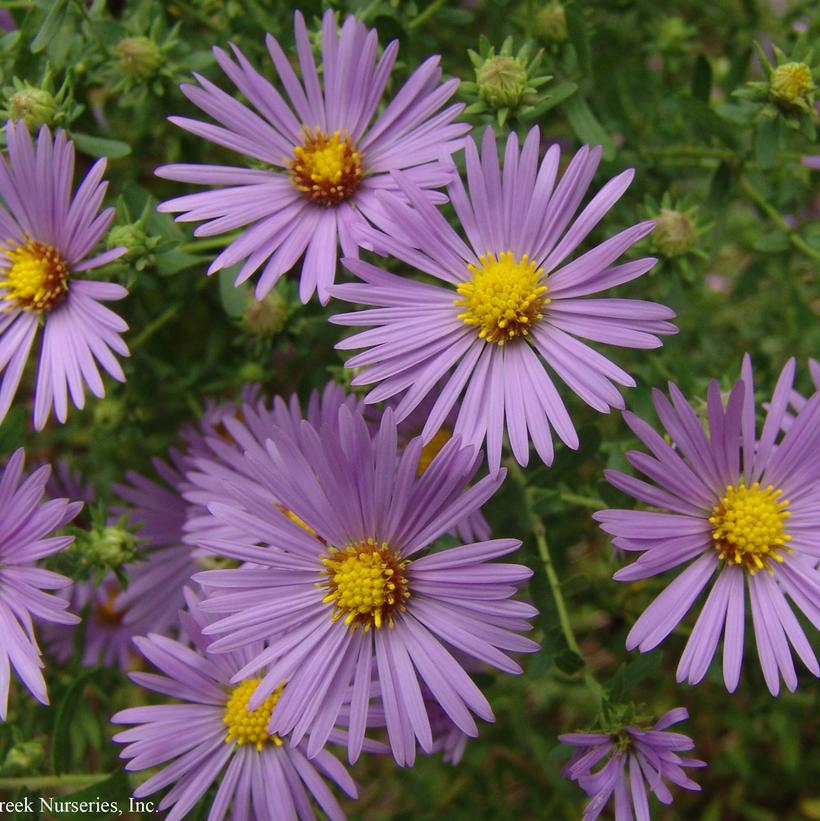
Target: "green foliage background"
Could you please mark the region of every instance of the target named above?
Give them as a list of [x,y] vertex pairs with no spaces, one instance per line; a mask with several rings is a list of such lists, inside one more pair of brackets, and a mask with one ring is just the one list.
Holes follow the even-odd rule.
[[[604,144],[604,158],[594,186],[630,166],[637,170],[634,185],[590,239],[594,242],[663,208],[687,212],[697,232],[686,254],[663,258],[651,273],[617,292],[670,304],[678,313],[680,332],[657,351],[617,351],[613,357],[639,381],[627,397],[628,407],[651,418],[650,389],[673,379],[689,396],[703,396],[711,377],[727,388],[739,373],[741,355],[751,352],[762,399],[788,356],[800,359],[799,389],[809,391],[806,359],[819,351],[820,175],[799,164],[803,154],[820,154],[808,117],[788,116],[750,91],[749,81],[765,81],[753,44],[778,45],[786,53],[820,43],[820,12],[815,2],[605,0],[566,3],[562,32],[556,3],[350,1],[329,5],[377,27],[383,44],[396,36],[402,44],[392,90],[430,53],[441,53],[445,73],[468,82],[462,91],[476,129],[493,122],[499,132],[539,125],[546,140],[559,140],[568,152],[584,142]],[[196,70],[229,89],[209,50],[232,40],[267,77],[273,75],[262,37],[267,30],[291,47],[293,5],[278,0],[42,1],[9,3],[17,28],[0,38],[0,66],[6,106],[22,82],[61,94],[52,121],[70,130],[84,156],[109,155],[110,198],[118,207],[117,225],[131,227],[132,255],[105,272],[132,291],[121,307],[130,326],[126,385],[107,384],[108,396],[35,437],[29,425],[33,371],[24,381],[15,407],[0,430],[0,457],[24,443],[31,462],[66,456],[93,481],[103,501],[127,466],[149,472],[149,459],[173,444],[179,426],[200,414],[206,396],[238,396],[243,381],[260,381],[269,393],[307,392],[330,378],[349,379],[333,346],[340,330],[324,321],[335,306],[300,305],[292,278],[274,291],[279,330],[268,337],[254,333],[245,317],[250,293],[232,289],[229,276],[206,278],[203,272],[225,239],[193,240],[189,229],[154,211],[157,202],[187,189],[155,178],[152,169],[165,162],[243,162],[166,122],[169,114],[197,115],[176,87]],[[749,638],[741,687],[729,696],[716,669],[698,688],[676,686],[673,674],[691,621],[648,658],[625,653],[624,636],[638,615],[670,577],[623,585],[610,580],[620,563],[590,517],[597,507],[630,503],[602,483],[603,467],[625,465],[623,453],[635,444],[618,415],[602,417],[571,397],[568,404],[581,432],[581,451],[560,450],[551,470],[531,464],[522,482],[508,481],[487,509],[495,534],[524,538],[522,558],[536,570],[530,594],[542,613],[535,636],[544,644],[521,677],[481,675],[498,722],[483,729],[455,770],[434,757],[402,771],[388,758],[364,758],[353,769],[362,797],[347,806],[351,819],[579,819],[584,796],[558,774],[564,755],[556,734],[592,725],[599,707],[583,676],[587,668],[611,690],[610,698],[642,704],[655,715],[682,703],[692,715],[685,729],[710,767],[697,773],[703,792],[679,794],[672,809],[653,804],[657,818],[760,821],[820,818],[820,762],[815,681],[804,671],[797,694],[769,697]],[[46,795],[62,777],[68,791],[92,782],[59,775],[115,773],[118,765],[107,719],[118,708],[143,698],[118,671],[73,667],[47,670],[53,707],[39,708],[16,688],[9,721],[0,728],[0,795],[30,794],[40,778]],[[529,39],[530,58],[543,48],[536,74],[553,78],[534,87],[525,104],[501,113],[476,104],[475,67],[467,51],[483,54],[513,36],[513,53]],[[543,523],[583,658],[565,643],[532,533],[532,520]],[[161,59],[146,77],[123,70],[120,41],[146,35],[161,47]],[[127,778],[118,773],[88,794],[128,795]],[[299,6],[313,25],[327,4],[310,1]],[[634,254],[658,253],[658,241],[650,238]]]

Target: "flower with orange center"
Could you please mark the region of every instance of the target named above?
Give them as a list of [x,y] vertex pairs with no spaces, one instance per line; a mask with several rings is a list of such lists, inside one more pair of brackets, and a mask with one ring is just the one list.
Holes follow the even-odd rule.
[[362,158],[347,133],[337,131],[329,135],[317,129],[304,128],[305,137],[302,145],[295,148],[290,167],[291,177],[295,186],[313,202],[324,207],[330,207],[350,198],[357,188],[362,178]]
[[30,239],[24,244],[11,246],[0,251],[0,265],[5,260],[7,265],[4,270],[0,270],[0,301],[11,304],[6,306],[5,311],[15,308],[38,313],[51,310],[63,301],[68,291],[69,268],[61,253],[51,246]]

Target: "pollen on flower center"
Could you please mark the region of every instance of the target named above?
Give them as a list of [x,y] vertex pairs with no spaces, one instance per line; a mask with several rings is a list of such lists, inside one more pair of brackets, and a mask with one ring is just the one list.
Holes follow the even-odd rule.
[[249,743],[254,745],[261,751],[265,742],[269,741],[280,747],[283,742],[279,737],[268,732],[268,728],[272,711],[280,697],[284,686],[284,682],[255,710],[248,710],[248,703],[261,679],[251,678],[243,681],[233,688],[226,705],[223,721],[229,727],[225,740],[226,744],[235,741],[239,745]]
[[405,609],[405,601],[410,595],[405,569],[407,564],[385,542],[378,543],[370,539],[340,549],[329,547],[328,552],[322,559],[328,580],[321,584],[330,590],[322,602],[334,604],[333,621],[343,617],[353,630],[360,625],[365,632],[373,626],[380,628],[386,623],[389,627],[393,626],[396,611]]
[[492,253],[480,256],[480,267],[468,265],[473,279],[459,285],[457,289],[461,296],[454,304],[465,309],[457,318],[479,329],[479,337],[487,341],[502,345],[520,334],[526,336],[535,322],[542,318],[541,309],[551,301],[545,294],[548,289],[541,281],[543,270],[525,254],[518,260],[512,252],[500,252],[497,257]]
[[757,481],[749,487],[742,483],[728,486],[723,497],[713,509],[709,521],[712,526],[712,537],[720,558],[730,563],[743,564],[752,575],[764,567],[771,572],[771,561],[781,563],[783,559],[782,552],[791,552],[786,543],[792,539],[785,531],[784,524],[790,514],[788,510],[789,501],[779,499],[783,492],[770,485],[763,489]]
[[291,177],[296,187],[317,204],[327,207],[333,206],[349,198],[356,190],[362,178],[362,162],[361,155],[346,133],[337,131],[330,135],[306,128],[303,145],[296,147],[290,166]]
[[2,249],[0,253],[0,263],[3,256],[9,263],[0,273],[0,299],[22,310],[39,313],[53,309],[65,298],[68,290],[69,268],[65,260],[55,248],[30,239],[26,244]]

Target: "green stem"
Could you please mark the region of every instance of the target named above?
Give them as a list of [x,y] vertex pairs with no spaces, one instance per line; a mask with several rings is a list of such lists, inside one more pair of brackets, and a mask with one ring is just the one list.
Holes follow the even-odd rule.
[[438,12],[445,5],[445,0],[433,0],[428,7],[408,23],[407,27],[411,30],[421,25]]
[[240,235],[238,234],[222,235],[200,239],[196,239],[189,243],[178,246],[177,250],[186,253],[197,253],[206,250],[226,246]]
[[[583,656],[574,633],[558,575],[550,553],[545,526],[535,512],[532,500],[532,495],[521,469],[514,461],[508,460],[506,464],[513,479],[519,486],[522,492],[529,521],[529,529],[535,538],[537,547],[558,615],[560,627],[568,648],[583,660]],[[605,699],[605,690],[595,677],[584,659],[584,666],[581,671],[582,677],[588,689],[595,695],[600,703]]]
[[581,495],[566,491],[560,491],[560,499],[565,502],[592,509],[599,510],[607,507],[606,503],[600,499]]
[[792,244],[812,259],[820,259],[820,250],[814,248],[801,237],[785,220],[776,207],[767,201],[754,185],[749,177],[745,174],[740,177],[741,187],[780,229],[786,232]]
[[21,787],[31,790],[66,787],[67,788],[73,787],[80,788],[90,786],[108,779],[111,775],[107,773],[86,774],[82,773],[69,773],[60,775],[25,776],[15,777],[0,777],[0,790],[13,790]]
[[143,329],[130,343],[130,347],[132,351],[138,348],[173,318],[179,311],[180,305],[176,304],[169,307],[158,317],[146,326]]

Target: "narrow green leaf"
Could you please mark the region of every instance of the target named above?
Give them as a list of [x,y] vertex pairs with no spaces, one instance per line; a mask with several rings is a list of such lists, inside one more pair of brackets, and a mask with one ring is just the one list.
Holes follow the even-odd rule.
[[242,317],[248,297],[248,289],[246,285],[235,286],[234,281],[240,266],[236,265],[219,271],[219,290],[221,303],[227,315],[234,318]]
[[577,91],[578,86],[574,83],[570,81],[563,81],[550,88],[546,97],[524,115],[522,119],[531,122],[558,105]]
[[563,109],[566,114],[572,129],[581,142],[591,145],[601,145],[603,149],[603,158],[610,161],[615,155],[615,147],[610,137],[591,110],[587,102],[581,94],[572,94],[562,104]]
[[691,90],[692,96],[704,102],[708,102],[710,97],[712,82],[712,71],[710,62],[703,54],[699,54],[696,60],[692,80],[692,85]]
[[575,3],[565,5],[565,16],[568,34],[575,51],[580,70],[586,75],[591,75],[591,65],[588,35],[582,7]]
[[758,126],[755,144],[756,159],[762,168],[767,169],[773,168],[776,163],[779,149],[780,131],[781,118],[774,118],[764,117]]
[[576,653],[568,648],[565,648],[558,653],[555,658],[555,665],[563,672],[570,675],[575,673],[582,669],[585,665],[584,660]]
[[758,251],[764,253],[779,253],[787,250],[789,246],[789,238],[787,233],[781,230],[777,230],[756,238],[753,244],[753,248]]
[[131,146],[127,143],[122,141],[98,137],[82,133],[72,132],[71,136],[78,148],[83,152],[94,157],[107,157],[113,159],[121,158],[131,153]]
[[76,708],[84,688],[88,682],[100,673],[100,668],[95,667],[82,671],[67,689],[61,701],[56,708],[52,747],[52,766],[55,773],[60,774],[66,771],[70,765],[71,730],[75,715]]
[[48,45],[58,34],[67,16],[69,4],[67,0],[57,0],[50,8],[37,34],[31,44],[30,48],[32,53],[37,53],[45,49]]

